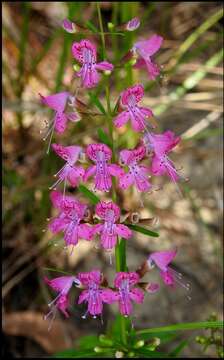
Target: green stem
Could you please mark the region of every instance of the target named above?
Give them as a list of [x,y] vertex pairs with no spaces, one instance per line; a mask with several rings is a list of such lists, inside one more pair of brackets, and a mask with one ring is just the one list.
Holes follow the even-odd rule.
[[[115,253],[116,269],[117,272],[126,270],[126,264],[125,247],[124,240],[118,239],[115,249]],[[106,118],[107,120],[108,128],[111,140],[112,148],[112,161],[115,162],[115,151],[113,137],[113,132],[112,113],[110,103],[110,98],[109,79],[106,86],[107,115]],[[102,19],[101,12],[99,3],[97,1],[97,9],[99,21],[100,30],[101,34],[102,46],[103,59],[105,59],[106,52],[105,45],[105,40]],[[121,329],[120,327],[121,334],[121,338],[124,344],[127,344],[126,327],[126,320],[123,316],[121,319]],[[116,184],[113,178],[112,185],[112,200],[116,203]],[[125,263],[124,261],[125,258]]]

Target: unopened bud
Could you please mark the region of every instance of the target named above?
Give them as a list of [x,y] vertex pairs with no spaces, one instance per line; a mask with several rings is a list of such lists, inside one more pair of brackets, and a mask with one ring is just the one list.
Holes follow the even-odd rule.
[[205,344],[207,339],[205,337],[201,336],[198,336],[195,338],[196,342],[197,342],[201,344]]
[[78,72],[80,70],[80,66],[78,64],[74,64],[76,65],[73,65],[73,68],[75,72]]
[[153,339],[152,344],[155,346],[159,346],[161,342],[160,338],[156,337],[154,338]]
[[136,349],[143,347],[145,343],[144,342],[143,340],[139,340],[139,342],[138,340],[134,346],[135,350]]
[[104,351],[106,350],[98,346],[97,345],[94,349],[94,352],[99,353],[103,352]]
[[113,30],[114,28],[114,24],[111,22],[108,23],[108,28],[109,30]]
[[124,357],[124,353],[120,351],[116,351],[115,356],[115,358],[123,358]]
[[109,76],[111,73],[111,71],[109,70],[105,70],[104,73],[105,75]]
[[136,64],[137,60],[134,56],[129,62],[130,65],[132,66]]
[[138,17],[136,17],[132,19],[126,24],[126,30],[129,31],[133,31],[137,29],[140,25],[140,21]]

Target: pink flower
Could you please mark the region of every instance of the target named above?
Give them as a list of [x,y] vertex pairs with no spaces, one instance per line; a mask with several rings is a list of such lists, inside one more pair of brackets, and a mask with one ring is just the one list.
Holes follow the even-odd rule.
[[125,316],[126,317],[130,315],[132,311],[132,304],[131,300],[137,303],[143,303],[144,297],[144,292],[140,289],[136,287],[134,289],[133,286],[135,285],[139,282],[139,278],[140,279],[138,274],[134,272],[120,272],[116,274],[116,276],[114,282],[115,287],[119,290],[116,294],[117,301],[119,301],[119,307],[121,314]]
[[110,289],[103,289],[99,287],[102,281],[102,277],[99,270],[92,270],[94,271],[83,273],[78,273],[78,279],[85,289],[80,295],[78,300],[78,304],[80,304],[84,301],[88,303],[88,308],[86,313],[81,317],[86,318],[88,311],[95,319],[96,315],[102,314],[103,308],[103,303],[111,304],[112,302],[117,301],[114,292]]
[[50,280],[46,277],[45,276],[44,280],[51,288],[57,292],[58,292],[58,294],[55,299],[48,304],[48,306],[52,308],[51,309],[47,315],[45,315],[44,319],[47,319],[51,314],[53,315],[49,328],[51,327],[52,322],[54,319],[56,315],[56,311],[57,309],[61,311],[67,319],[69,316],[67,309],[69,305],[68,294],[73,284],[74,283],[78,285],[80,284],[79,280],[74,276],[61,276],[63,277],[58,277]]
[[63,196],[59,191],[53,191],[50,196],[53,206],[59,210],[60,212],[57,217],[53,218],[48,226],[51,231],[55,234],[62,231],[64,232],[64,239],[67,245],[73,245],[73,249],[76,244],[77,244],[79,239],[82,238],[88,240],[92,240],[92,231],[91,227],[84,223],[80,223],[83,218],[84,218],[87,206],[71,196]]
[[75,23],[71,22],[69,19],[65,19],[62,21],[62,25],[63,29],[69,33],[73,33],[77,32],[76,26]]
[[140,25],[140,21],[138,17],[135,17],[133,18],[129,21],[127,22],[126,26],[126,30],[129,31],[133,31],[137,29]]
[[126,239],[130,238],[133,232],[126,226],[122,224],[116,224],[120,217],[120,210],[118,206],[112,202],[101,201],[97,205],[95,211],[100,218],[104,220],[104,224],[96,224],[93,228],[93,232],[96,233],[101,234],[101,244],[104,248],[109,250],[113,248],[116,244],[117,240],[117,236],[120,236]]
[[144,89],[142,85],[138,84],[128,88],[121,93],[121,105],[125,110],[118,114],[114,120],[114,125],[119,128],[120,127],[127,123],[130,118],[133,130],[137,132],[142,131],[147,127],[145,120],[146,117],[151,117],[153,114],[151,110],[147,108],[138,106],[138,104],[144,95]]
[[120,236],[126,239],[130,238],[133,232],[126,226],[122,224],[116,224],[120,217],[120,210],[118,206],[111,201],[109,202],[102,201],[97,204],[95,212],[103,221],[104,219],[104,224],[98,224],[94,225],[93,229],[93,233],[101,234],[101,244],[105,250],[106,249],[111,250],[115,246],[117,241],[117,237]]
[[127,189],[130,185],[135,184],[135,185],[139,191],[144,192],[148,191],[151,187],[151,185],[148,180],[149,168],[143,165],[138,165],[138,161],[142,160],[144,157],[146,153],[145,147],[143,146],[139,146],[139,147],[133,150],[122,150],[120,153],[120,158],[123,164],[128,166],[129,168],[129,172],[119,177],[119,186],[123,189]]
[[111,175],[114,176],[120,176],[123,174],[123,170],[118,165],[114,164],[108,164],[107,162],[111,159],[112,155],[112,151],[107,145],[99,143],[100,144],[91,144],[87,146],[86,153],[91,160],[95,162],[95,165],[90,166],[86,171],[83,180],[87,181],[89,177],[94,175],[95,189],[108,192],[112,185]]
[[65,147],[59,144],[52,144],[52,147],[56,154],[66,161],[65,165],[60,169],[58,173],[53,176],[58,176],[58,180],[49,188],[52,189],[58,184],[64,181],[64,190],[66,185],[67,181],[74,187],[78,185],[80,180],[84,175],[85,171],[84,170],[81,166],[77,166],[73,165],[77,162],[79,156],[82,151],[82,148],[78,146],[67,146]]
[[[76,122],[80,120],[80,117],[78,113],[75,108],[75,97],[73,97],[70,93],[66,92],[61,92],[48,96],[45,97],[40,94],[42,103],[46,105],[52,109],[55,110],[55,116],[49,126],[47,134],[46,134],[44,139],[46,139],[47,138],[49,134],[53,133],[54,128],[56,132],[62,134],[65,130],[68,119],[69,120],[73,122]],[[67,105],[73,108],[71,112],[66,110],[67,106]]]
[[160,274],[162,279],[165,284],[172,287],[177,283],[183,287],[187,290],[189,290],[190,286],[189,284],[186,284],[181,281],[182,277],[182,274],[173,269],[170,265],[170,264],[176,255],[177,251],[176,249],[172,250],[157,252],[152,253],[148,258],[147,263],[149,268],[153,268],[155,264],[160,270]]
[[113,70],[113,66],[110,62],[104,61],[96,64],[97,56],[96,49],[95,45],[88,40],[84,39],[79,42],[74,42],[72,46],[72,52],[73,56],[78,62],[82,64],[82,67],[80,71],[76,73],[77,76],[82,78],[82,86],[89,88],[95,87],[99,81],[99,76],[97,70],[106,71],[108,70],[111,71]]
[[136,64],[135,65],[136,68],[140,68],[146,66],[147,68],[150,80],[154,80],[159,74],[160,70],[158,65],[152,61],[151,56],[155,54],[160,48],[164,39],[160,36],[155,34],[150,38],[147,40],[140,41],[135,43],[132,49],[132,51],[136,52],[139,56],[139,58]]
[[180,137],[175,137],[175,134],[171,131],[167,130],[162,134],[151,134],[148,132],[144,135],[143,140],[145,146],[147,150],[153,152],[152,162],[152,166],[151,171],[153,175],[158,176],[166,174],[175,182],[180,178],[180,176],[177,171],[173,163],[167,155],[180,141]]

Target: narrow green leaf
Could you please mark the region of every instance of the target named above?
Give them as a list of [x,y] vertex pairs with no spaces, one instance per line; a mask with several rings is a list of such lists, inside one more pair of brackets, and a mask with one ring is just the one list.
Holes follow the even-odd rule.
[[216,328],[223,327],[223,321],[207,321],[203,322],[185,323],[172,325],[156,328],[146,329],[140,330],[136,332],[136,335],[147,334],[149,334],[157,332],[166,332],[173,331],[192,330],[199,329],[212,328]]
[[107,145],[111,148],[112,148],[112,143],[108,135],[100,128],[98,130],[98,136],[101,142]]
[[159,237],[159,234],[156,232],[149,230],[138,225],[128,224],[126,222],[125,226],[126,224],[130,229],[152,237]]
[[94,94],[90,92],[88,92],[88,94],[92,103],[94,103],[94,104],[102,114],[106,115],[106,111],[104,107],[97,96]]
[[188,345],[189,340],[184,340],[180,342],[176,348],[169,353],[169,356],[172,357],[176,357],[180,354],[184,347]]
[[78,188],[79,191],[83,193],[83,195],[87,198],[95,205],[101,200],[92,192],[83,185],[79,185]]

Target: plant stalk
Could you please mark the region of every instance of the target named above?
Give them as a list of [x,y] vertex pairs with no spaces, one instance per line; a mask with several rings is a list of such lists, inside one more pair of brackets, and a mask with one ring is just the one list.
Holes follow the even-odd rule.
[[[126,259],[125,252],[126,250],[124,240],[118,239],[116,244],[115,251],[116,271],[118,272],[126,270]],[[113,130],[112,115],[110,103],[110,98],[109,79],[106,84],[106,88],[107,114],[106,118],[107,120],[108,128],[112,146],[112,161],[114,162],[116,158],[115,155],[115,151],[113,137]],[[102,19],[101,12],[99,2],[97,2],[97,9],[99,21],[100,30],[101,34],[103,59],[105,59],[106,51],[105,44],[105,40]],[[121,317],[121,327],[120,329],[122,342],[127,345],[126,326],[126,322],[124,317]],[[116,203],[116,184],[113,178],[112,185],[112,200]],[[125,263],[124,261],[125,258]]]

